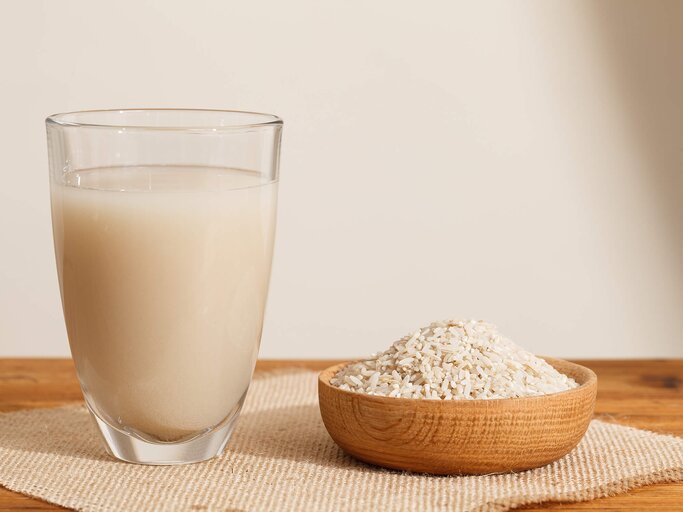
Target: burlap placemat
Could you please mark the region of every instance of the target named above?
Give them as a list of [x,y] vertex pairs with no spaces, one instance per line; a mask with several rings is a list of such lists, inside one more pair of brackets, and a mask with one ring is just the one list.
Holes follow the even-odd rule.
[[639,485],[683,479],[683,439],[597,421],[593,421],[584,440],[570,455],[546,467],[516,474],[469,477],[436,477],[389,471],[365,465],[343,454],[328,436],[321,421],[317,404],[316,373],[296,371],[270,374],[255,379],[238,426],[225,454],[216,460],[188,466],[144,466],[121,463],[106,456],[86,410],[77,406],[0,414],[0,483],[7,488],[64,506],[84,511],[183,510],[262,511],[283,510],[327,511],[362,510],[450,510],[506,510],[522,504],[546,501],[582,501],[620,492]]

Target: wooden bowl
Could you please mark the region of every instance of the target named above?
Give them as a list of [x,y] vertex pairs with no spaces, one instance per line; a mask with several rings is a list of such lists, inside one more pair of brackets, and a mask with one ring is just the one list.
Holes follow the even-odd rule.
[[543,358],[559,371],[575,379],[580,387],[566,391],[542,396],[508,399],[476,400],[431,400],[379,397],[342,390],[330,384],[330,380],[346,363],[330,367],[320,374],[318,389],[321,415],[326,428],[333,439],[345,452],[365,462],[388,468],[435,474],[483,474],[519,471],[543,466],[564,456],[576,446],[586,432],[593,413],[597,387],[597,376],[590,369],[562,360]]

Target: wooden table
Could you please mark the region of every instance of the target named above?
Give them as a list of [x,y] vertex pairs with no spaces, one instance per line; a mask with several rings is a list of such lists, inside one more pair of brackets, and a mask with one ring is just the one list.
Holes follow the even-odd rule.
[[[599,386],[596,413],[598,418],[655,431],[683,436],[683,360],[632,360],[628,361],[576,361],[593,369],[598,374]],[[71,360],[58,359],[0,359],[0,411],[10,411],[29,408],[52,407],[81,401],[81,394]],[[683,511],[683,482],[644,487],[623,495],[581,503],[528,507],[524,510],[632,510]],[[0,510],[35,510],[60,509],[55,506],[0,488]],[[318,370],[335,363],[335,361],[259,361],[257,371],[295,366]]]

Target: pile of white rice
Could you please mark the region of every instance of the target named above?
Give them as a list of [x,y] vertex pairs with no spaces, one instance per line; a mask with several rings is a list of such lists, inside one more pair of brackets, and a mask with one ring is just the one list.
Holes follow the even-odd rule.
[[348,391],[380,396],[425,399],[461,400],[513,398],[549,394],[574,388],[579,385],[571,378],[557,371],[549,364],[500,335],[494,326],[486,322],[473,320],[450,320],[435,323],[420,329],[396,342],[386,351],[373,355],[370,359],[348,365],[338,372],[331,380],[331,384]]

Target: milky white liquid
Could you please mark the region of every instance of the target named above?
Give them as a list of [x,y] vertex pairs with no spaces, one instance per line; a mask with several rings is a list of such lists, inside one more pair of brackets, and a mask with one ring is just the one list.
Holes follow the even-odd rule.
[[69,173],[62,184],[52,184],[54,234],[65,318],[71,347],[81,383],[91,406],[108,423],[164,441],[181,439],[217,425],[235,410],[248,388],[259,345],[270,270],[277,184],[262,184],[262,178],[250,172],[216,168],[140,167],[87,170]]

